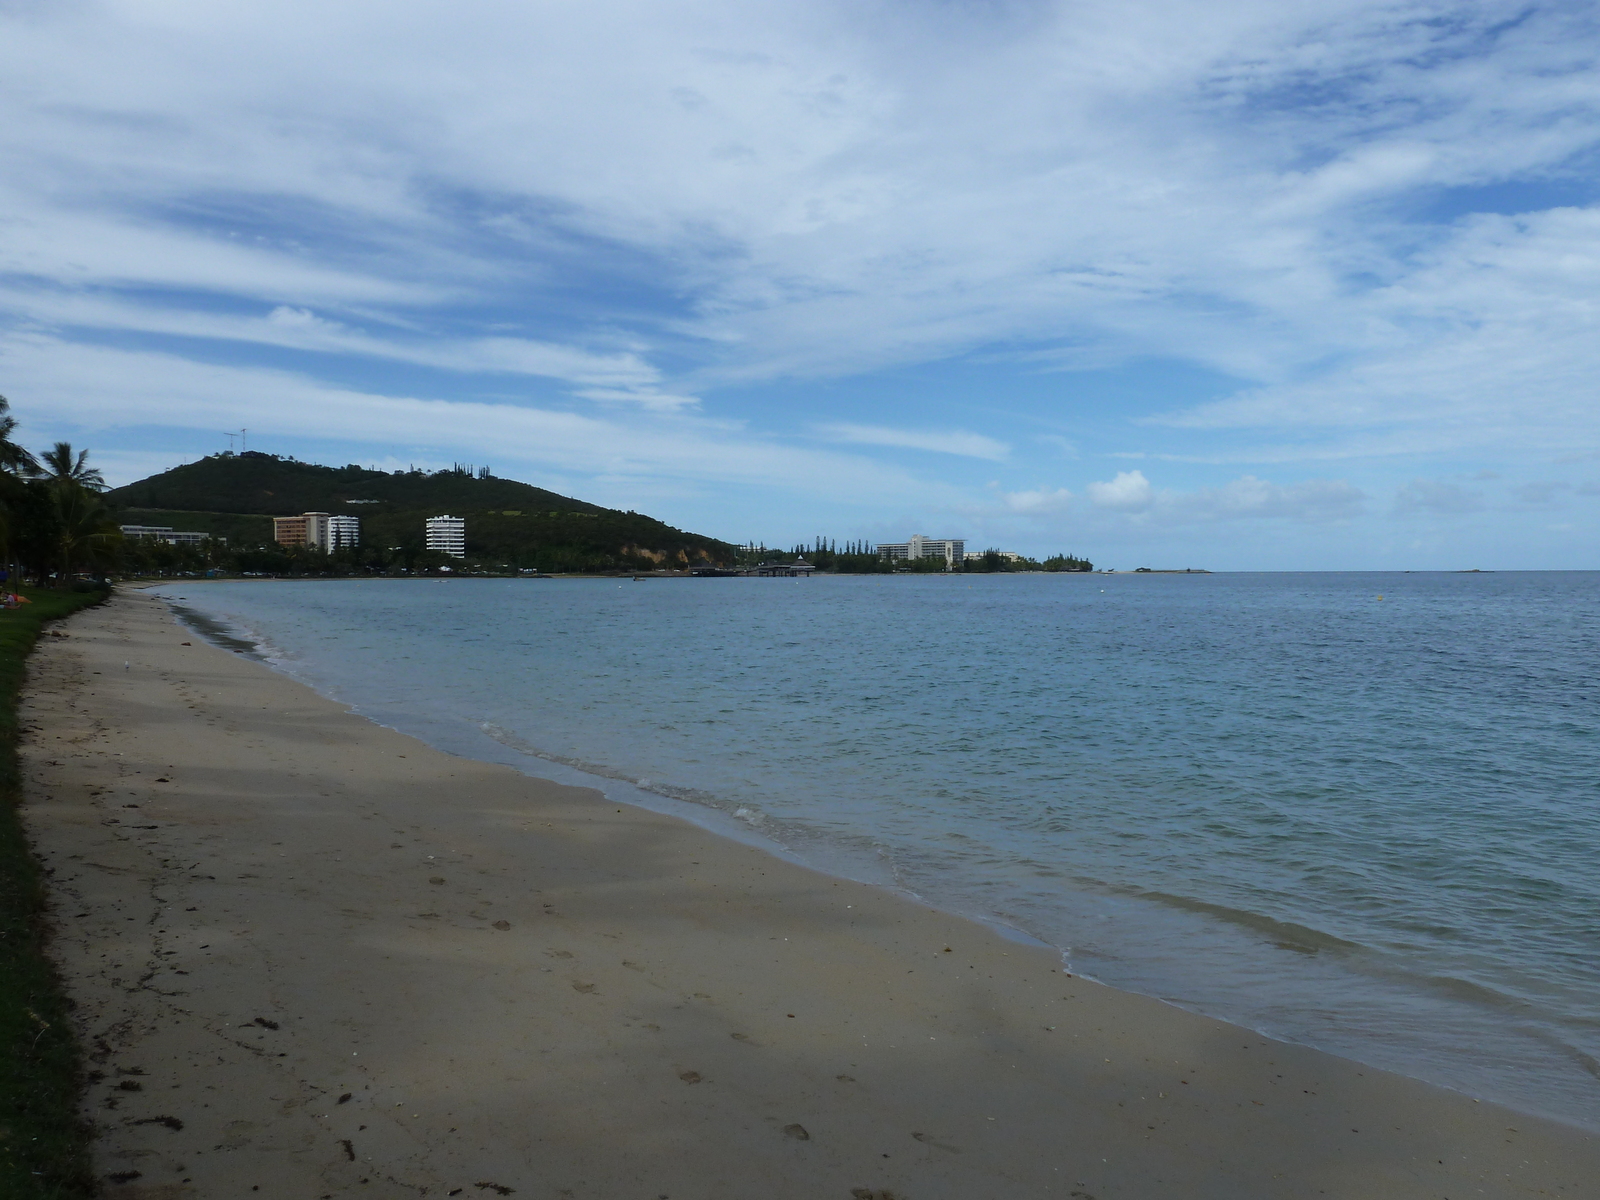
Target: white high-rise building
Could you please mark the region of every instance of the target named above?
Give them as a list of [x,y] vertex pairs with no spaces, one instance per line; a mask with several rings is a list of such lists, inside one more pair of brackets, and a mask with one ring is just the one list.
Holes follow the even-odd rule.
[[443,553],[456,558],[465,558],[465,519],[446,515],[442,515],[426,519],[426,549]]
[[880,556],[892,560],[912,560],[930,557],[943,557],[948,569],[965,561],[964,539],[933,539],[921,534],[911,536],[907,543],[895,544],[879,544],[878,549]]
[[341,515],[329,517],[329,535],[332,549],[346,547],[353,548],[358,546],[360,541],[360,520],[354,517]]

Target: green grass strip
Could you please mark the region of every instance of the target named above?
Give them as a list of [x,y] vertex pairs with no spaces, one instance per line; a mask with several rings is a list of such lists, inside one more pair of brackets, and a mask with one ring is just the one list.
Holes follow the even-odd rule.
[[26,676],[26,661],[43,626],[104,599],[103,594],[20,589],[32,602],[13,610],[0,610],[0,1195],[9,1200],[77,1200],[97,1194],[89,1154],[90,1129],[77,1110],[83,1083],[82,1059],[60,980],[45,953],[45,896],[43,876],[25,837],[19,811],[22,798],[18,754],[18,702]]

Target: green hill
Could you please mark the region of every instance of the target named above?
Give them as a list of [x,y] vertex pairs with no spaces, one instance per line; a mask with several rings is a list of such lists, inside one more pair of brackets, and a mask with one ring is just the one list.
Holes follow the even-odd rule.
[[[581,571],[732,562],[733,547],[717,540],[679,530],[642,514],[608,509],[522,483],[460,468],[430,473],[417,470],[390,473],[353,466],[334,468],[256,452],[217,454],[109,492],[123,523],[167,526],[225,536],[232,551],[271,544],[270,516],[316,511],[361,518],[362,562],[412,561],[422,550],[425,518],[443,513],[467,518],[467,558],[495,565]],[[276,570],[263,560],[241,566]]]
[[603,508],[519,482],[458,469],[429,473],[418,470],[390,473],[353,466],[328,467],[257,452],[216,454],[114,490],[108,498],[122,507],[270,515],[294,515],[308,511],[362,515],[390,511],[432,510],[431,515],[490,509],[508,509],[602,513]]

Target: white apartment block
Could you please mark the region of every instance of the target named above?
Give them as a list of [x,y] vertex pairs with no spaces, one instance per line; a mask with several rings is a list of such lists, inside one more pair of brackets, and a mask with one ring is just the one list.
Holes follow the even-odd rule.
[[426,550],[437,551],[456,558],[465,558],[465,519],[446,515],[442,515],[426,519]]
[[349,516],[330,516],[329,521],[329,530],[332,548],[356,548],[360,542],[360,519]]
[[948,568],[965,562],[964,539],[933,539],[921,534],[911,536],[907,543],[878,545],[879,555],[891,560],[911,560],[929,557],[942,557]]

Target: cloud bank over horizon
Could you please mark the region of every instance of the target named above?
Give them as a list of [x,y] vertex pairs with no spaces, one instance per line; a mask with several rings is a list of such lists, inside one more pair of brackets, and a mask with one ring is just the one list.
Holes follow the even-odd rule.
[[82,0],[0,9],[0,382],[32,443],[83,442],[118,480],[226,447],[222,429],[250,426],[255,447],[335,462],[491,461],[497,471],[733,540],[950,535],[1040,554],[1064,549],[1110,563],[1244,567],[1600,567],[1600,339],[1593,296],[1600,281],[1600,26],[1590,5],[1331,1],[1213,6],[1189,0],[750,6],[704,0],[663,8],[635,3],[281,4],[264,11]]

